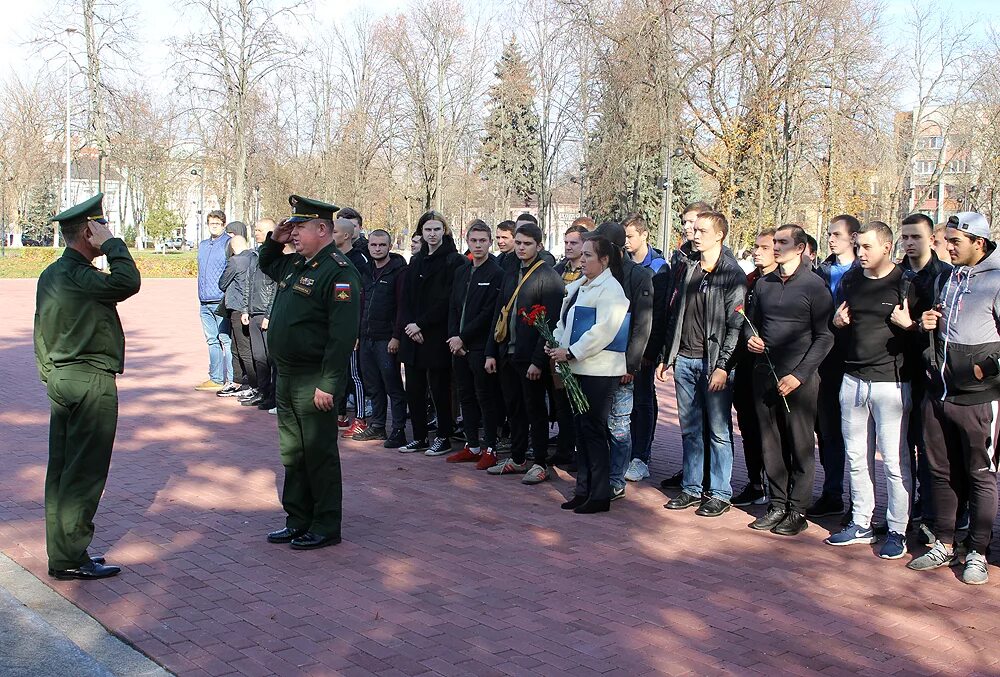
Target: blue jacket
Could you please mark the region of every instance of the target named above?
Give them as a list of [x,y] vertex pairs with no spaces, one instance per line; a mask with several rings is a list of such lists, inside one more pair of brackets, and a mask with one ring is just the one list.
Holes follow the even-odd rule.
[[210,303],[222,301],[223,293],[220,289],[219,282],[227,262],[227,252],[230,236],[227,232],[217,238],[209,238],[204,240],[199,244],[197,257],[198,265],[198,292],[201,303]]

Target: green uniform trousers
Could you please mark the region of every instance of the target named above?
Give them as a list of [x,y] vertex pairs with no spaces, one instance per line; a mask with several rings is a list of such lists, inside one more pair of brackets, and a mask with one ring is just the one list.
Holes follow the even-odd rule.
[[286,374],[279,369],[276,392],[280,454],[285,473],[282,496],[282,505],[287,514],[286,527],[294,530],[305,529],[322,536],[340,536],[342,515],[342,479],[338,445],[337,406],[328,412],[319,411],[315,406],[313,400],[321,375],[318,367],[313,374]]
[[47,380],[47,391],[51,406],[49,444],[49,457],[45,485],[46,539],[49,567],[58,570],[77,568],[89,561],[88,549],[94,534],[93,520],[107,479],[117,425],[118,409],[117,389],[114,375],[85,365],[53,368]]

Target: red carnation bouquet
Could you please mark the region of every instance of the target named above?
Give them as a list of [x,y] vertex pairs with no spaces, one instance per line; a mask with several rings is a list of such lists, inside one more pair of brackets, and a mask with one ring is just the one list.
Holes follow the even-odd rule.
[[[558,362],[555,366],[558,376],[562,381],[573,413],[577,415],[589,412],[589,403],[567,362]],[[547,346],[551,348],[557,348],[558,344],[547,322],[547,312],[545,306],[537,304],[532,306],[530,310],[523,308],[519,309],[518,314],[526,324],[535,328],[546,342]]]

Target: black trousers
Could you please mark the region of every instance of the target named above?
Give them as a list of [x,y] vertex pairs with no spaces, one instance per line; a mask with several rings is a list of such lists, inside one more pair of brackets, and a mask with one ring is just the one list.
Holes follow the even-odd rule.
[[753,366],[740,364],[736,369],[735,380],[733,388],[733,402],[741,435],[746,468],[750,484],[757,486],[762,486],[764,479],[764,470],[760,426],[756,408],[756,401],[753,390]]
[[577,443],[576,447],[577,479],[575,490],[576,496],[586,496],[590,500],[602,501],[610,499],[610,450],[607,421],[611,411],[615,392],[621,379],[619,376],[577,376],[578,381],[590,405],[589,411],[583,414],[574,416]]
[[525,463],[529,440],[535,456],[535,463],[543,467],[547,467],[548,429],[548,412],[545,399],[546,394],[545,373],[537,380],[529,380],[526,374],[531,362],[503,360],[500,365],[500,381],[511,431],[511,453],[514,463]]
[[990,542],[998,501],[997,476],[998,451],[996,447],[998,402],[969,405],[960,405],[925,396],[923,404],[924,438],[931,477],[935,513],[932,531],[938,540],[947,545],[954,542],[956,515],[961,501],[968,500],[970,518],[969,549],[984,554]]
[[241,320],[242,313],[238,311],[230,311],[229,317],[232,328],[232,352],[233,382],[247,384],[254,388],[258,387],[257,377],[253,367],[252,351],[249,326],[243,324]]
[[266,333],[262,326],[265,315],[252,315],[250,319],[249,334],[253,368],[258,389],[266,401],[273,401],[275,396],[275,384],[271,378],[271,367],[266,346]]
[[778,395],[775,380],[765,364],[753,371],[753,388],[760,427],[763,463],[770,488],[772,506],[785,506],[789,509],[804,514],[811,500],[815,471],[815,443],[814,430],[818,398],[819,376],[814,374],[787,396],[788,411],[782,398]]
[[431,369],[420,368],[413,365],[405,365],[405,389],[414,440],[426,440],[428,435],[427,420],[427,404],[429,387],[437,416],[437,436],[441,438],[450,437],[452,433],[453,419],[451,404],[451,368]]
[[818,402],[817,417],[814,429],[818,434],[819,459],[824,471],[823,495],[833,498],[842,499],[844,492],[844,481],[846,458],[846,451],[842,431],[842,418],[840,402],[840,392],[844,374],[836,369],[825,368],[821,371],[818,389]]
[[360,343],[361,363],[367,393],[372,403],[372,414],[367,423],[375,427],[386,427],[388,406],[391,404],[391,427],[393,431],[404,429],[406,418],[405,394],[397,355],[388,353],[389,339],[362,338]]
[[[453,373],[458,392],[463,420],[463,426],[468,446],[473,449],[482,446],[489,448],[496,448],[498,426],[496,401],[499,397],[499,387],[496,375],[487,373],[484,368],[485,358],[483,350],[472,350],[461,356],[453,356]],[[479,427],[483,426],[483,437],[480,441]]]

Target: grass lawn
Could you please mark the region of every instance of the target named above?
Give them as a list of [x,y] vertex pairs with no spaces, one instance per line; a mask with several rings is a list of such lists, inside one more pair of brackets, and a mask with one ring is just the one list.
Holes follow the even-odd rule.
[[[197,276],[197,251],[157,253],[151,250],[133,250],[131,252],[143,277],[156,278],[181,278]],[[23,248],[7,248],[5,257],[0,257],[0,278],[37,278],[44,268],[61,254],[63,250],[47,247],[25,247]]]

